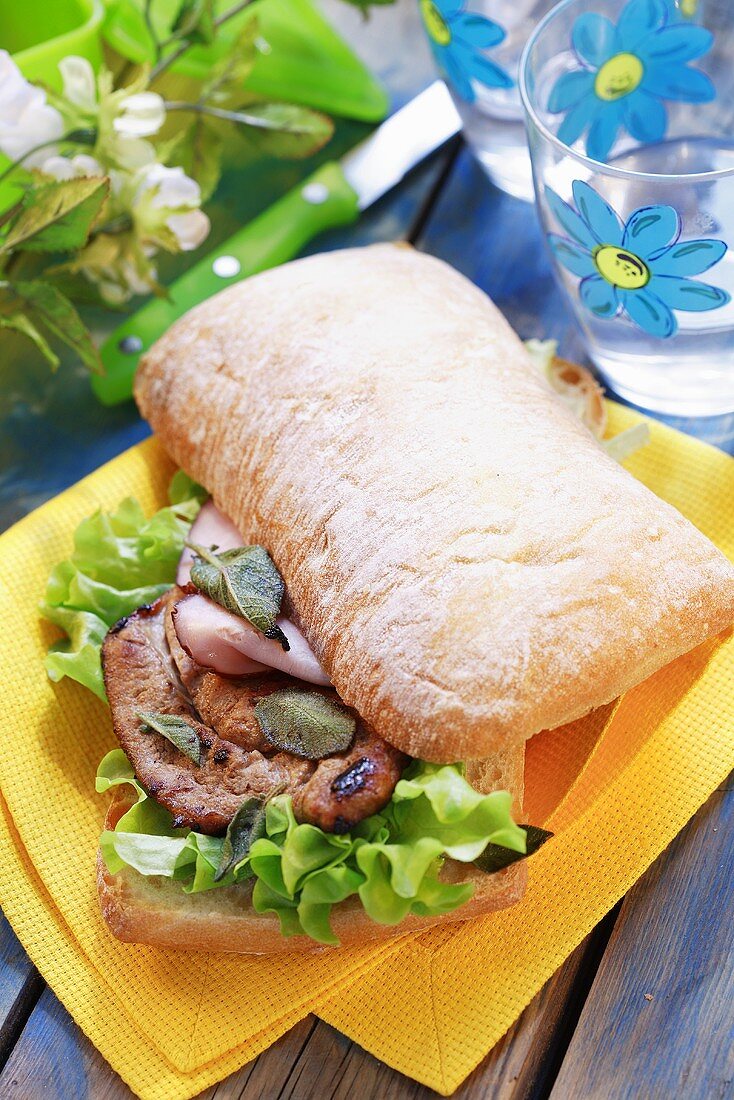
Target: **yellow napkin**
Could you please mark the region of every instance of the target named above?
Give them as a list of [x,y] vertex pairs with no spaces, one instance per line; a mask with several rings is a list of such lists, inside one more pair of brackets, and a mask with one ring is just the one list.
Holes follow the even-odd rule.
[[[549,733],[532,740],[528,750],[529,817],[556,830],[558,836],[532,859],[529,892],[519,907],[481,920],[399,939],[376,947],[297,958],[265,959],[167,952],[117,943],[107,933],[97,909],[92,865],[106,800],[94,794],[95,766],[113,742],[107,709],[75,683],[49,684],[43,671],[43,656],[54,629],[39,622],[36,610],[50,566],[69,553],[72,530],[82,517],[133,492],[148,511],[162,504],[172,467],[151,440],[115,460],[30,516],[0,538],[0,701],[5,735],[0,739],[0,842],[0,901],[30,955],[73,1016],[116,1070],[142,1097],[169,1100],[188,1098],[247,1062],[309,1011],[316,1011],[387,1062],[444,1093],[452,1091],[508,1027],[553,971],[666,845],[734,765],[734,643],[703,647],[627,695],[618,708],[606,708],[576,726],[571,736]],[[629,463],[634,473],[678,507],[730,554],[734,554],[734,463],[713,449],[653,423],[653,443]],[[620,431],[639,417],[612,405],[612,432]]]

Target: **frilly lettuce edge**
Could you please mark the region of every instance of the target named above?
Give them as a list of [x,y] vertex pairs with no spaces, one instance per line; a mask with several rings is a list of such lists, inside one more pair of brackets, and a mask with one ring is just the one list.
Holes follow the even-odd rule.
[[[527,834],[511,817],[511,795],[503,790],[482,796],[463,777],[461,765],[434,765],[414,760],[398,783],[388,806],[343,835],[329,834],[312,825],[295,821],[290,795],[275,796],[266,807],[266,835],[255,841],[246,857],[218,883],[214,881],[224,839],[174,827],[170,813],[146,795],[122,749],[114,749],[100,762],[95,788],[101,793],[125,783],[134,789],[136,800],[112,829],[102,832],[99,845],[108,871],[113,875],[126,866],[141,874],[174,879],[189,894],[253,880],[251,904],[256,912],[277,914],[284,937],[303,934],[322,944],[339,945],[330,923],[332,908],[350,897],[358,897],[364,911],[379,925],[395,925],[411,914],[430,916],[451,912],[469,900],[475,887],[470,883],[451,884],[440,881],[439,872],[446,856],[470,864],[491,843],[525,855]],[[243,906],[251,903],[244,894]]]
[[173,478],[169,490],[170,504],[147,519],[135,498],[126,498],[114,512],[97,511],[79,524],[74,534],[74,548],[71,556],[54,567],[48,579],[44,600],[40,606],[41,614],[64,631],[67,637],[51,645],[46,658],[46,672],[54,683],[67,676],[81,683],[102,699],[106,698],[101,667],[101,647],[108,629],[120,619],[146,604],[154,602],[173,584],[185,537],[207,493],[180,470]]

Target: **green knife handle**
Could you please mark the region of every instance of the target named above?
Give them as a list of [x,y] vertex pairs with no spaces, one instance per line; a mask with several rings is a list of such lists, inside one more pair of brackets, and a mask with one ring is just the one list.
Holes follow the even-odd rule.
[[232,283],[293,258],[319,233],[327,229],[349,224],[357,219],[359,212],[357,195],[347,182],[338,162],[328,162],[304,181],[192,267],[169,288],[170,299],[153,299],[123,323],[102,345],[101,354],[106,374],[92,377],[92,388],[98,399],[105,405],[114,405],[131,397],[133,377],[140,357],[171,324],[189,309]]

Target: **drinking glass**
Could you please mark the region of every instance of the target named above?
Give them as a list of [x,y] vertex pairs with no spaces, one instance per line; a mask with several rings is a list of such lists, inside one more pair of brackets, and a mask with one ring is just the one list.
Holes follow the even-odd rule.
[[564,0],[543,19],[527,43],[521,62],[520,78],[539,213],[558,277],[584,334],[589,354],[612,389],[637,405],[664,413],[693,416],[718,415],[734,409],[734,3],[721,0]]
[[495,184],[512,195],[531,202],[534,196],[522,107],[517,86],[519,58],[529,35],[541,16],[553,6],[554,0],[419,0],[419,6],[427,37],[439,69],[444,77],[461,116],[465,135],[486,172]]

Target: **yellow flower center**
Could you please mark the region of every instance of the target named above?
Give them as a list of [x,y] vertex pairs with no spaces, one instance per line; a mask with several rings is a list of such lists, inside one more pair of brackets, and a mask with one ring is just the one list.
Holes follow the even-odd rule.
[[597,96],[606,101],[615,101],[633,92],[641,83],[644,73],[644,68],[642,63],[636,55],[629,53],[619,53],[611,58],[601,66],[595,79],[594,89]]
[[680,7],[682,14],[688,17],[695,16],[698,5],[698,0],[681,0]]
[[602,245],[595,252],[593,258],[599,274],[609,283],[622,289],[633,290],[641,289],[650,281],[650,271],[646,264],[635,254],[611,245]]
[[433,0],[420,0],[420,7],[423,20],[429,35],[437,44],[444,47],[448,45],[451,41],[452,36],[448,26]]

